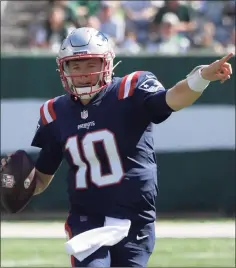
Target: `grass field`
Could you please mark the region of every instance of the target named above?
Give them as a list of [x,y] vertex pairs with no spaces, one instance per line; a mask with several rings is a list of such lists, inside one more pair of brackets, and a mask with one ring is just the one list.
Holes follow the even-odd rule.
[[[157,239],[155,250],[149,262],[149,267],[235,267],[235,242],[233,238],[184,238],[186,239],[174,238],[161,239]],[[1,267],[70,267],[69,259],[64,250],[64,239],[10,239],[3,239],[1,243]]]
[[[177,222],[169,221],[164,221],[157,224],[157,236],[155,249],[148,266],[151,267],[235,267],[235,230],[234,222],[226,222],[220,221],[220,223],[208,221],[201,225],[196,222],[186,221]],[[65,240],[63,232],[63,223],[48,222],[22,223],[5,222],[1,224],[1,267],[71,267],[69,257],[66,253],[64,247]],[[210,237],[205,237],[207,233]],[[170,237],[166,231],[169,231]]]

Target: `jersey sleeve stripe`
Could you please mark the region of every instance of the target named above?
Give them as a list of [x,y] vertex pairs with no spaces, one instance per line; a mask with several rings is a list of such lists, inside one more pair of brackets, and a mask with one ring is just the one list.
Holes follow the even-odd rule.
[[49,100],[48,105],[48,109],[49,113],[54,121],[56,118],[56,114],[54,110],[53,105],[54,99],[50,99],[52,100]]
[[122,79],[119,89],[118,94],[118,98],[119,100],[124,98],[124,90],[126,81],[128,76],[126,76]]
[[124,94],[124,98],[128,97],[130,89],[131,83],[131,81],[135,73],[134,71],[133,73],[129,74],[126,81],[125,86]]
[[43,125],[46,125],[48,123],[45,117],[44,112],[44,105],[42,105],[40,109],[40,114],[42,121]]
[[52,122],[56,119],[56,115],[54,110],[53,107],[53,103],[54,99],[51,99],[44,103],[45,104],[41,107],[40,112],[41,117],[44,125],[48,124]]
[[141,72],[142,71],[138,71],[136,72],[135,72],[132,78],[130,88],[128,95],[128,96],[132,96],[134,92],[135,87],[138,80],[139,75]]
[[124,99],[128,97],[133,95],[134,91],[138,78],[139,75],[141,71],[136,71],[124,77],[121,83],[119,90],[119,99]]

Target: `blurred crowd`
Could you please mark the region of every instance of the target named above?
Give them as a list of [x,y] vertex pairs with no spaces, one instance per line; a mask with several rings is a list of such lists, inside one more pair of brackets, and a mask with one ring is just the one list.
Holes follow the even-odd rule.
[[44,25],[30,25],[30,47],[35,47],[46,48],[52,51],[57,52],[60,46],[61,41],[75,28],[84,26],[93,27],[101,31],[113,41],[116,53],[129,54],[136,54],[144,51],[151,54],[156,53],[170,54],[174,55],[188,52],[192,50],[197,49],[207,53],[220,53],[231,52],[235,50],[235,1],[211,1],[207,0],[193,1],[179,1],[175,0],[169,1],[103,1],[75,0],[77,1],[62,0],[60,1],[51,1],[48,13],[48,19]]

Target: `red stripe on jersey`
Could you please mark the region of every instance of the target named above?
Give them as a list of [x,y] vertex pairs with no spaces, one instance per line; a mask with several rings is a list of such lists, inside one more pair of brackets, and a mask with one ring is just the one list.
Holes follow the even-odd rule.
[[119,90],[118,97],[119,100],[124,98],[124,90],[126,81],[128,77],[128,75],[127,75],[122,79],[118,92]]
[[[72,237],[73,237],[71,229],[66,220],[65,225],[65,230],[68,234],[70,240]],[[71,265],[73,268],[76,267],[75,264],[75,258],[72,254],[71,257]]]
[[135,87],[138,80],[139,74],[142,72],[140,71],[136,71],[131,80],[130,90],[129,91],[128,96],[132,96],[134,92]]
[[41,115],[43,125],[49,124],[48,123],[45,116],[44,111],[44,105],[42,105],[40,109],[40,117]]
[[54,110],[53,105],[54,99],[51,99],[48,103],[48,109],[49,113],[53,120],[57,119],[56,118],[56,114]]

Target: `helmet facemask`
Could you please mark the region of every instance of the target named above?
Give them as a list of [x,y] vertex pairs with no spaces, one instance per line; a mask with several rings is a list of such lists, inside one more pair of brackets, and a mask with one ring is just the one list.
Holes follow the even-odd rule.
[[[56,60],[58,65],[61,79],[64,89],[70,93],[82,99],[89,99],[101,90],[108,84],[111,82],[113,74],[113,62],[115,55],[110,42],[106,36],[101,32],[93,28],[89,27],[82,27],[74,30],[64,39],[61,46]],[[75,86],[72,79],[76,77],[70,73],[69,73],[66,62],[73,60],[88,59],[93,58],[100,58],[102,61],[102,67],[98,72],[96,68],[90,70],[95,72],[83,74],[78,72],[79,76],[83,76],[85,78],[77,79]],[[91,84],[79,87],[77,82],[83,81],[87,82],[88,77],[92,78],[94,75],[98,76],[98,80],[93,84],[90,78]]]
[[[92,54],[88,55],[88,54],[81,56],[82,55],[77,55],[66,57],[62,59],[57,59],[57,61],[62,82],[64,87],[69,93],[82,99],[89,99],[93,97],[100,91],[109,83],[110,83],[112,79],[113,65],[113,59],[112,55],[108,55],[109,53],[103,55],[96,55]],[[68,61],[75,60],[88,59],[92,58],[100,58],[102,62],[101,70],[97,72],[80,74],[78,75],[70,74],[68,67]],[[84,77],[90,77],[90,83],[87,85],[79,87],[73,84],[73,78]],[[93,78],[94,75],[98,76],[97,82],[94,83]]]

